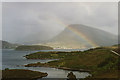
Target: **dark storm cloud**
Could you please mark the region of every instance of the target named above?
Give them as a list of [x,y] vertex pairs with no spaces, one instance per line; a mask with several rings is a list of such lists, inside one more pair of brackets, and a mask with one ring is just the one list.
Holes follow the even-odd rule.
[[[30,40],[30,41],[39,40],[44,40],[49,39],[61,32],[65,27],[59,24],[59,22],[62,22],[67,25],[72,24],[82,24],[90,26],[104,30],[110,32],[114,34],[117,34],[117,30],[118,26],[117,25],[118,21],[117,10],[117,3],[76,3],[66,3],[44,2],[24,2],[14,3],[16,2],[10,3],[3,3],[3,39],[14,42],[14,41],[19,42],[24,42]],[[37,37],[37,38],[35,37],[36,35]]]

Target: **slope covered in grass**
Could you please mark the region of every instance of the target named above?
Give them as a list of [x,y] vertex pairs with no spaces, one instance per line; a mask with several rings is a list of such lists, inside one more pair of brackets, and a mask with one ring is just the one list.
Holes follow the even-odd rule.
[[[104,77],[105,77],[105,76],[101,74],[106,73],[106,77],[115,77],[119,75],[117,75],[118,67],[118,56],[111,51],[112,50],[117,50],[117,48],[113,48],[115,49],[108,47],[110,48],[106,47],[98,47],[100,48],[91,49],[81,52],[82,51],[74,52],[49,52],[51,53],[47,52],[45,53],[39,52],[28,55],[27,56],[32,58],[32,56],[37,56],[37,59],[41,59],[41,57],[48,59],[46,58],[52,58],[50,57],[57,59],[55,58],[60,59],[56,61],[52,61],[47,63],[34,63],[26,65],[24,66],[28,67],[35,66],[33,67],[39,66],[54,67],[64,69],[78,70],[82,69],[86,70],[90,70],[91,72],[94,76],[95,77],[100,77],[100,75]],[[50,56],[44,56],[48,54]],[[54,58],[53,56],[54,54]]]

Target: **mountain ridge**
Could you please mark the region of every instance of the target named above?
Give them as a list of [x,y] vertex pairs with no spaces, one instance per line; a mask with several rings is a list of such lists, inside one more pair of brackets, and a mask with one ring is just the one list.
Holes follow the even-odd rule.
[[96,47],[94,46],[93,45],[93,44],[97,46],[110,46],[116,44],[117,44],[117,36],[108,32],[95,28],[90,27],[85,25],[77,24],[71,24],[70,26],[69,24],[67,28],[66,28],[59,34],[52,39],[45,43],[47,44],[44,45],[51,45],[57,48],[73,48],[71,49],[76,48],[74,49],[79,48],[85,48]]

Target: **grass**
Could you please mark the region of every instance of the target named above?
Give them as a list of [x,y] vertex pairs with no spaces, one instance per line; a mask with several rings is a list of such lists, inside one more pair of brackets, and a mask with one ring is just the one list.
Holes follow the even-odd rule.
[[91,77],[98,78],[114,78],[118,77],[117,71],[119,71],[118,68],[118,56],[111,52],[111,50],[113,50],[117,51],[118,48],[114,47],[98,47],[100,48],[91,49],[81,52],[82,51],[72,52],[44,52],[46,53],[42,52],[39,52],[28,55],[27,56],[28,59],[42,59],[40,58],[45,59],[60,59],[60,60],[48,62],[49,63],[36,63],[25,65],[27,67],[35,66],[33,67],[40,66],[52,67],[61,68],[68,68],[72,70],[76,69],[77,70],[83,69],[86,70],[90,70],[92,75],[94,75]]
[[42,72],[27,70],[21,69],[12,69],[8,70],[10,69],[4,69],[6,70],[2,70],[2,80],[32,80],[40,78],[45,77],[49,74],[46,73],[42,73]]
[[78,54],[80,52],[36,52],[38,53],[34,53],[24,56],[28,59],[62,59],[67,57],[71,57]]
[[36,50],[53,50],[53,48],[48,46],[36,45],[20,45],[22,46],[18,46],[15,50],[21,50],[25,51]]

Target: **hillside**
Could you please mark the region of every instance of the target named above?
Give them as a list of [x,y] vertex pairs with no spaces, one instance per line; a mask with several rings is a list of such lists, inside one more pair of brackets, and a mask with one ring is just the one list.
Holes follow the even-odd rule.
[[[93,78],[116,78],[120,77],[118,75],[118,60],[119,56],[118,56],[111,51],[112,50],[114,51],[119,48],[118,47],[114,48],[113,49],[113,45],[112,47],[101,47],[93,49],[91,49],[81,52],[82,51],[74,52],[48,52],[44,53],[40,52],[30,54],[25,57],[28,59],[42,59],[40,58],[49,59],[58,59],[60,60],[52,61],[47,63],[43,63],[37,62],[39,63],[32,63],[24,66],[29,67],[41,67],[43,66],[48,67],[52,67],[61,69],[77,71],[87,71],[91,72]],[[50,56],[46,56],[47,53]]]
[[13,44],[9,42],[0,40],[0,43],[1,47],[0,48],[5,49],[12,49],[16,48],[19,44]]
[[20,45],[22,46],[18,46],[15,50],[23,50],[27,51],[32,50],[53,50],[53,48],[48,46],[36,45]]
[[51,46],[57,48],[71,48],[75,49],[80,48],[87,48],[99,46],[110,46],[116,44],[117,44],[117,36],[110,33],[106,32],[105,31],[90,27],[83,25],[77,24],[73,24],[71,25],[70,25],[66,28],[58,35],[49,41],[48,42],[47,41],[45,45]]

